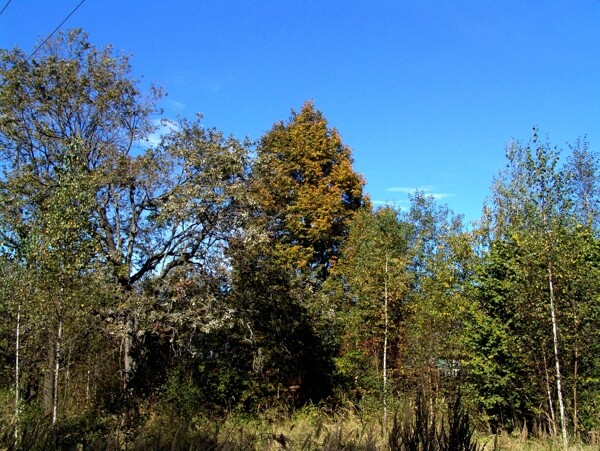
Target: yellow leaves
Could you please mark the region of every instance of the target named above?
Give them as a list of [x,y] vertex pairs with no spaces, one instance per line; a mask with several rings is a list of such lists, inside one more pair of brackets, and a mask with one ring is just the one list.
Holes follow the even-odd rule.
[[278,231],[282,241],[289,245],[302,247],[310,258],[297,261],[300,267],[312,263],[327,264],[335,252],[347,230],[347,226],[355,211],[365,204],[362,195],[363,179],[352,170],[350,150],[344,146],[337,131],[328,128],[327,122],[311,102],[307,102],[300,112],[293,112],[289,123],[276,124],[271,131],[264,136],[258,149],[258,156],[253,169],[252,191],[261,210],[276,220],[271,222],[271,227]]

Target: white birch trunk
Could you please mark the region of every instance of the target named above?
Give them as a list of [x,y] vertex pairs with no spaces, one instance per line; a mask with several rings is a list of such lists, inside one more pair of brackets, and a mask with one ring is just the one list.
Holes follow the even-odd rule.
[[552,434],[556,435],[557,431],[556,430],[556,418],[551,391],[550,384],[546,355],[544,349],[544,365],[546,380],[546,388],[548,399],[548,403],[550,411],[550,415]]
[[559,412],[563,442],[565,449],[568,447],[568,440],[567,436],[565,412],[564,405],[562,387],[562,380],[561,375],[558,342],[558,329],[556,317],[553,283],[552,265],[550,262],[548,269],[548,277],[550,296],[550,302],[553,336],[554,349],[556,368],[556,373],[557,393],[559,404]]
[[20,406],[20,360],[19,362],[20,354],[20,311],[21,307],[19,303],[17,311],[16,328],[15,353],[15,429],[14,433],[15,447],[17,450],[19,447],[19,428]]
[[387,430],[387,357],[388,335],[388,288],[387,284],[388,272],[388,258],[386,254],[385,263],[384,292],[384,334],[383,357],[383,426],[384,434]]
[[55,426],[57,421],[58,405],[58,392],[60,364],[61,345],[62,333],[62,319],[63,318],[59,319],[57,335],[55,353],[55,357],[54,376],[53,381],[54,385],[53,390],[52,420],[52,426]]

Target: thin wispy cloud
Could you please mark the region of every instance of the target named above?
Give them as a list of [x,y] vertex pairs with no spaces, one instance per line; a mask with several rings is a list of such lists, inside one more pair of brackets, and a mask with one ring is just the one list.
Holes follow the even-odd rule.
[[234,79],[230,76],[225,75],[221,76],[205,76],[197,77],[185,72],[178,72],[169,74],[169,84],[184,87],[189,90],[196,91],[220,91],[225,85]]
[[186,109],[186,104],[182,102],[170,99],[166,102],[172,110],[182,111]]
[[398,200],[400,199],[391,200],[387,199],[389,200],[372,200],[371,202],[376,205],[386,205],[393,204],[395,205],[400,204],[407,204],[410,202],[407,200]]
[[438,200],[456,196],[454,194],[444,193],[426,193],[426,194],[431,196]]
[[205,88],[212,91],[218,91],[223,87],[223,83],[219,82],[209,82],[204,85]]
[[163,136],[171,131],[178,130],[179,128],[177,124],[173,121],[165,120],[155,120],[154,124],[156,128],[153,133],[152,133],[143,141],[153,147],[155,147],[159,145]]
[[410,204],[407,199],[399,199],[401,200],[395,199],[397,200],[372,200],[371,203],[376,207],[390,207],[398,210],[407,211],[409,210]]
[[220,91],[228,87],[234,83],[236,79],[233,75],[225,75],[221,77],[201,77],[197,82],[200,89],[207,91]]
[[407,187],[390,187],[385,190],[389,192],[408,193],[411,193],[415,191],[416,189],[417,188]]
[[424,185],[417,187],[408,187],[404,186],[394,187],[387,188],[386,191],[394,193],[412,194],[418,191],[422,191],[425,195],[430,196],[437,200],[445,199],[450,197],[454,197],[454,194],[442,192],[439,192],[438,187],[431,185]]

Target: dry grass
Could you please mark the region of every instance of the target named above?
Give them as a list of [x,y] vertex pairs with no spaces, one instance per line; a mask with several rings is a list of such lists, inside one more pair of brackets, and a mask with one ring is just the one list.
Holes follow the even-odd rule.
[[[268,451],[285,450],[323,450],[327,451],[348,450],[389,450],[388,438],[382,426],[381,410],[360,411],[350,405],[345,408],[338,408],[335,412],[312,406],[306,407],[292,413],[275,409],[267,410],[253,416],[233,414],[224,419],[210,419],[200,416],[188,419],[183,423],[167,413],[148,415],[142,426],[128,433],[117,426],[117,419],[107,428],[93,437],[82,438],[63,449],[72,449],[78,446],[84,449],[175,450]],[[525,432],[509,434],[505,432],[497,436],[475,435],[479,446],[486,451],[502,450],[515,451],[538,451],[563,450],[559,437],[540,439],[531,437]],[[401,421],[412,418],[414,406],[396,405],[394,410]],[[585,451],[600,450],[600,444],[590,445],[576,443],[568,449]],[[38,441],[46,435],[34,434],[31,439],[38,440],[32,448],[51,449]],[[390,412],[387,433],[392,430],[394,413]],[[4,449],[0,439],[0,450],[10,448],[9,435],[7,435]]]
[[[218,426],[209,422],[199,422],[194,426],[192,434],[202,437],[211,437],[203,442],[196,441],[194,446],[188,441],[180,443],[171,442],[173,449],[273,451],[278,450],[323,450],[327,451],[348,450],[389,450],[387,438],[382,432],[382,424],[380,416],[376,414],[362,414],[350,408],[333,414],[313,407],[300,410],[290,417],[281,414],[275,411],[265,412],[260,419],[232,416]],[[514,451],[556,451],[563,450],[561,441],[558,437],[541,439],[526,437],[519,434],[502,433],[496,436],[477,435],[477,441],[485,451],[501,450]],[[587,445],[579,443],[570,445],[569,450],[576,451],[600,451],[599,445]]]
[[[560,437],[550,437],[538,438],[526,436],[521,433],[508,434],[507,432],[503,432],[495,436],[486,436],[479,434],[478,441],[485,445],[485,451],[499,450],[506,451],[564,451],[563,444]],[[600,450],[600,444],[584,444],[579,441],[576,443],[569,443],[568,451],[596,451]]]
[[[266,412],[258,419],[250,419],[230,417],[219,429],[217,441],[223,444],[231,443],[231,449],[263,450],[267,451],[284,449],[299,450],[373,450],[386,449],[386,440],[382,432],[381,422],[376,419],[359,415],[350,409],[334,414],[330,414],[314,407],[308,407],[297,412],[290,417],[283,415],[276,411]],[[207,425],[202,425],[199,429],[206,429]]]

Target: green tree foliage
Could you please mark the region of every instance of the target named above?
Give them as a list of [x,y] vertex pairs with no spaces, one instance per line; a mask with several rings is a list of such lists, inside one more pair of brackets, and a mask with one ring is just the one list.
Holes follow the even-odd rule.
[[[82,31],[74,30],[47,42],[31,57],[20,49],[0,50],[0,412],[0,448],[128,448],[137,433],[136,447],[175,446],[179,437],[198,438],[200,418],[239,410],[257,412],[275,406],[288,413],[307,403],[383,405],[383,430],[387,428],[391,397],[416,401],[418,422],[427,423],[428,432],[391,427],[390,446],[428,436],[451,447],[475,447],[466,409],[446,403],[456,385],[493,428],[527,427],[533,431],[577,436],[600,427],[600,318],[599,161],[584,139],[571,147],[568,158],[536,135],[529,144],[512,143],[507,150],[507,168],[497,177],[480,226],[468,232],[460,217],[421,191],[412,196],[409,212],[385,208],[372,212],[362,177],[353,170],[350,150],[311,101],[274,126],[259,140],[253,160],[248,153],[249,144],[202,126],[201,118],[158,121],[161,91],[150,87],[147,96],[134,78],[128,56],[93,46]],[[436,430],[434,414],[449,408],[443,428]],[[284,433],[272,438],[286,444]]]
[[365,210],[355,216],[340,259],[323,289],[337,312],[340,346],[339,356],[336,360],[338,372],[345,384],[345,394],[354,394],[354,400],[384,393],[384,423],[386,408],[385,395],[413,396],[425,392],[432,398],[443,398],[442,381],[455,385],[460,376],[460,366],[465,360],[465,322],[471,309],[469,287],[475,262],[472,236],[464,230],[461,217],[453,215],[446,207],[438,205],[432,197],[417,192],[411,199],[411,210],[404,213],[386,207],[374,213]]
[[331,315],[316,302],[316,297],[297,276],[281,265],[271,243],[252,240],[251,248],[243,244],[235,258],[235,264],[233,301],[239,313],[238,331],[241,345],[245,350],[240,352],[242,358],[238,361],[248,377],[243,397],[247,405],[256,407],[268,403],[292,406],[310,401],[317,402],[331,395],[333,386],[333,357],[335,349],[328,340]]
[[[98,324],[90,314],[93,296],[83,294],[95,285],[95,277],[90,273],[97,247],[89,228],[88,218],[94,202],[87,185],[89,181],[81,175],[78,158],[80,142],[73,142],[62,165],[56,164],[53,180],[47,188],[30,191],[37,181],[30,171],[16,170],[7,175],[0,192],[4,230],[10,238],[10,245],[5,246],[14,259],[12,271],[20,276],[13,280],[13,289],[23,295],[11,300],[13,314],[19,312],[21,321],[31,332],[23,343],[29,351],[33,349],[28,342],[33,340],[49,357],[42,366],[44,377],[44,403],[55,424],[57,417],[59,358],[61,353],[68,356],[68,360],[76,361],[81,357],[77,352],[77,343],[81,343]],[[39,354],[21,353],[21,358],[25,357],[28,363],[40,358]],[[30,372],[24,376],[30,377],[40,373],[29,366]]]
[[398,356],[405,351],[403,344],[404,331],[401,325],[406,317],[406,301],[410,288],[408,241],[410,232],[409,225],[400,221],[397,212],[389,207],[373,213],[365,209],[357,214],[351,224],[349,236],[338,264],[334,269],[333,276],[327,287],[332,298],[336,292],[339,297],[336,308],[341,330],[341,351],[336,363],[339,374],[359,396],[383,394],[382,377],[384,365],[391,379],[397,379],[402,370],[398,365]]
[[536,136],[530,145],[512,144],[507,151],[508,167],[495,182],[492,206],[487,211],[489,247],[478,282],[479,299],[482,310],[480,328],[471,337],[474,341],[475,357],[472,370],[483,404],[497,421],[510,418],[540,422],[553,433],[562,429],[565,441],[567,422],[575,432],[579,429],[579,389],[582,367],[590,369],[592,355],[580,351],[591,343],[582,344],[581,328],[595,323],[597,317],[582,313],[594,311],[597,300],[597,261],[594,256],[597,243],[591,228],[592,206],[596,202],[591,175],[592,165],[578,171],[594,158],[585,148],[575,151],[570,164],[560,166],[558,150],[538,140]]
[[[143,151],[153,130],[152,119],[159,93],[155,90],[149,100],[143,97],[132,77],[127,56],[113,54],[110,48],[99,50],[91,45],[83,33],[74,30],[47,43],[35,59],[28,60],[21,50],[2,51],[0,62],[0,149],[4,170],[0,181],[2,250],[32,271],[38,288],[45,290],[42,305],[58,317],[55,360],[59,360],[58,337],[63,333],[60,324],[81,307],[81,294],[66,294],[82,276],[82,290],[94,276],[113,287],[109,304],[93,304],[92,311],[105,322],[106,339],[117,350],[123,339],[122,386],[127,397],[140,381],[135,382],[137,369],[144,359],[146,336],[151,334],[151,314],[163,305],[160,298],[144,288],[147,283],[159,284],[179,268],[211,278],[216,277],[224,259],[223,252],[228,240],[240,228],[239,199],[247,169],[245,146],[232,138],[225,138],[217,131],[204,129],[197,120],[174,123],[155,148]],[[199,298],[196,304],[188,303],[191,317],[201,311],[204,300]]]
[[470,291],[473,271],[476,260],[473,250],[473,236],[465,230],[461,216],[456,215],[444,205],[439,205],[433,197],[417,192],[411,198],[411,208],[402,218],[411,228],[409,239],[409,271],[411,275],[411,289],[407,298],[409,316],[405,323],[407,339],[407,350],[402,359],[408,385],[435,396],[440,388],[440,375],[446,378],[457,378],[464,355],[462,340],[464,332],[464,320],[470,308]]

